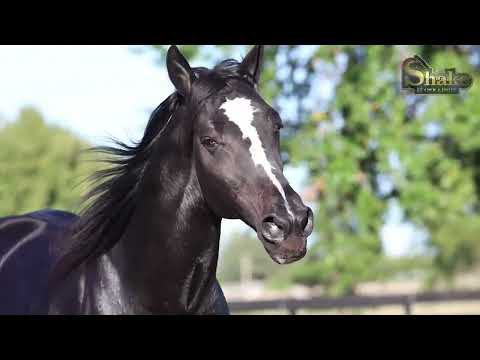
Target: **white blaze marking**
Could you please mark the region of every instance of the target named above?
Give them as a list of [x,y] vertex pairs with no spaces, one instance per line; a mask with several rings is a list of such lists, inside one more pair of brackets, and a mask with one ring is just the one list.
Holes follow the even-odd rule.
[[273,172],[274,167],[268,160],[263,146],[257,130],[253,125],[254,115],[256,109],[251,104],[251,100],[244,98],[238,97],[231,100],[227,99],[220,107],[225,113],[229,120],[237,125],[242,133],[243,139],[249,139],[251,143],[249,150],[252,158],[256,166],[262,166],[269,178],[278,190],[283,198],[285,203],[285,207],[292,218],[293,216],[286,198],[283,188]]

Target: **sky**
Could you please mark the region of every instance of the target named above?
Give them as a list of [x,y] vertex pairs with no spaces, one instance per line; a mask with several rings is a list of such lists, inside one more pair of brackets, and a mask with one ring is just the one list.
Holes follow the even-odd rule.
[[[107,46],[103,45],[83,46],[33,46],[0,46],[0,119],[12,121],[23,106],[33,106],[43,114],[46,121],[70,130],[94,144],[102,144],[110,135],[125,141],[140,139],[151,111],[175,90],[169,80],[165,69],[156,63],[151,53],[137,53],[127,46]],[[388,222],[383,228],[381,234],[386,255],[397,256],[407,254],[410,250],[418,247],[418,237],[412,227],[403,223],[401,211],[398,207],[392,206],[388,217]],[[301,192],[305,185],[305,169],[286,167],[285,174],[292,186],[297,192]],[[222,225],[222,242],[226,241],[234,231],[252,231],[239,220],[225,220]]]

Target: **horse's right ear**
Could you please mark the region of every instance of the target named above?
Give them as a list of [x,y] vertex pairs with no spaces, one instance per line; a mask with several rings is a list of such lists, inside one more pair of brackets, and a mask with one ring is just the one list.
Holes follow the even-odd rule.
[[173,45],[168,49],[166,61],[168,73],[171,81],[177,90],[182,96],[187,97],[190,93],[195,76],[191,68],[186,59],[175,45]]

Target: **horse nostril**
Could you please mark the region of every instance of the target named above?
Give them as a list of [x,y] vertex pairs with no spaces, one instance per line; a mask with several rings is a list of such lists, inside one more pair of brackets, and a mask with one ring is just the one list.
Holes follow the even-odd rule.
[[284,223],[278,218],[274,216],[268,216],[262,221],[261,230],[264,239],[268,242],[273,243],[281,242],[284,238],[286,233],[286,227]]
[[308,237],[312,232],[313,230],[313,214],[312,210],[308,207],[306,212],[302,217],[300,221],[300,228],[304,235]]
[[304,230],[308,223],[309,217],[309,213],[307,209],[307,212],[306,212],[301,220],[300,224],[302,231]]
[[263,221],[263,223],[268,224],[272,224],[277,226],[281,228],[281,224],[277,224],[275,221],[274,217],[273,216],[270,216],[266,217]]

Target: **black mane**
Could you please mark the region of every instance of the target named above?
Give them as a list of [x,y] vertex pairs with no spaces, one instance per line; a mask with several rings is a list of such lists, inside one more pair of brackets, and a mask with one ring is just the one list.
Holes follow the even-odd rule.
[[[137,205],[136,198],[144,171],[149,162],[153,145],[159,139],[177,110],[184,100],[176,91],[163,101],[151,114],[142,139],[129,145],[113,138],[113,146],[102,146],[89,149],[94,153],[99,153],[108,156],[99,160],[112,166],[98,171],[87,179],[93,186],[83,199],[84,207],[71,230],[72,244],[56,265],[52,273],[51,285],[62,279],[83,263],[90,261],[110,250],[119,240],[129,222],[131,216]],[[218,64],[211,70],[204,68],[197,68],[193,69],[199,80],[199,85],[203,84],[201,78],[208,78],[210,88],[206,89],[207,96],[202,96],[202,100],[228,85],[230,79],[243,79],[253,86],[252,80],[242,71],[239,61],[228,59]]]

